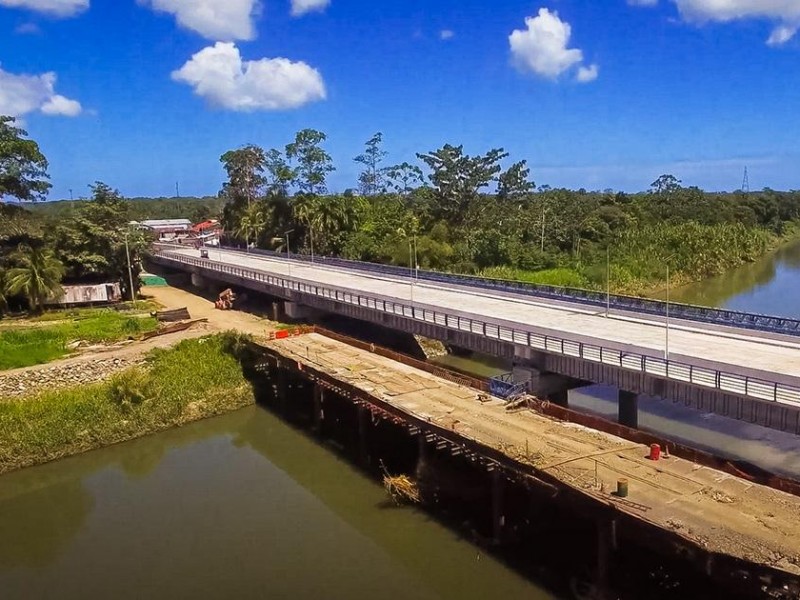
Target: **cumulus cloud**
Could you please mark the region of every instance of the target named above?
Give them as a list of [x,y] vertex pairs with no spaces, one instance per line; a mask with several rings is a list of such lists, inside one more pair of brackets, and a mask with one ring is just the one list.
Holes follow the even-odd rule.
[[[719,22],[723,23],[737,20],[754,19],[764,19],[778,23],[766,42],[770,45],[781,45],[791,39],[800,27],[800,0],[672,0],[676,5],[684,21],[700,24],[708,22]],[[647,5],[656,4],[657,0],[628,0],[628,4],[639,5]]]
[[[541,8],[536,17],[525,18],[526,29],[513,31],[508,38],[514,63],[522,70],[529,71],[541,76],[554,79],[575,66],[583,62],[583,53],[580,49],[568,48],[572,32],[570,24],[561,20],[556,12],[551,12],[546,8]],[[594,79],[597,75],[597,66],[581,68],[586,71],[585,77],[594,71]],[[579,71],[579,81],[589,81],[592,79],[580,79]]]
[[195,94],[203,98],[213,106],[230,110],[248,112],[260,110],[280,110],[297,108],[305,104],[326,98],[326,90],[321,73],[304,62],[295,62],[285,58],[267,58],[251,61],[243,61],[236,44],[219,42],[212,46],[207,47],[195,54],[179,69],[172,73],[173,80],[193,86]]
[[0,6],[4,7],[25,9],[43,13],[56,17],[64,18],[73,16],[89,8],[89,0],[0,0]]
[[440,39],[445,41],[448,40],[453,39],[455,36],[455,32],[451,30],[447,29],[443,29],[445,30],[440,31]]
[[330,4],[331,0],[291,0],[291,12],[292,16],[299,16],[313,12],[323,12]]
[[56,75],[50,72],[39,75],[32,75],[24,74],[18,75],[7,72],[0,68],[0,114],[4,114],[19,117],[37,111],[50,116],[77,116],[83,111],[80,103],[55,93]]
[[256,35],[254,20],[260,14],[261,6],[259,0],[138,0],[140,4],[151,7],[154,11],[167,13],[173,15],[180,26],[196,32],[208,39],[215,40],[250,40],[255,39]]
[[599,74],[599,68],[597,64],[593,64],[587,67],[582,65],[579,69],[576,76],[576,80],[581,83],[587,83],[596,80]]

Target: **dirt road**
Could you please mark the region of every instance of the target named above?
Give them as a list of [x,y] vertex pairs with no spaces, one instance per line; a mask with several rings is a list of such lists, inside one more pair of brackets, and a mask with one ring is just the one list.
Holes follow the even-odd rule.
[[147,353],[156,348],[168,348],[184,340],[232,329],[258,337],[263,337],[269,332],[275,330],[275,323],[255,315],[239,311],[216,311],[212,302],[190,292],[171,287],[144,287],[142,292],[166,308],[188,308],[192,319],[207,319],[208,323],[197,323],[187,330],[140,341],[125,341],[103,347],[94,347],[81,353],[54,362],[0,372],[0,399],[27,396],[40,390],[61,388],[92,383],[106,379],[115,373],[139,364]]

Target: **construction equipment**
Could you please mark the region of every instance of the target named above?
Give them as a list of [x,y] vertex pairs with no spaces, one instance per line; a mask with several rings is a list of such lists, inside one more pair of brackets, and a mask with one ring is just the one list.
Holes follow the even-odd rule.
[[215,303],[215,308],[221,310],[229,310],[233,309],[233,305],[235,300],[236,300],[236,296],[232,290],[233,289],[228,288],[221,292],[218,297],[217,301]]

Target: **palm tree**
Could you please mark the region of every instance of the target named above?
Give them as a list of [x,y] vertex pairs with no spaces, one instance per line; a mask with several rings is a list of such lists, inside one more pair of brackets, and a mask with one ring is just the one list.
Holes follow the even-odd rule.
[[259,237],[268,227],[270,219],[270,209],[261,202],[257,202],[252,204],[245,209],[235,233],[244,239],[249,243],[252,239],[254,243],[257,243]]
[[25,296],[31,310],[37,312],[41,310],[46,300],[60,296],[63,292],[60,283],[65,273],[64,265],[55,256],[52,250],[25,246],[21,245],[12,257],[13,263],[19,266],[9,269],[5,279],[5,293],[9,295],[21,294]]

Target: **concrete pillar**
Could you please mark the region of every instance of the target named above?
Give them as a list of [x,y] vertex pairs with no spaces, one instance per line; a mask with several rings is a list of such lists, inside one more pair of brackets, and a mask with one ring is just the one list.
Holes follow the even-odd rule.
[[638,428],[638,394],[622,390],[619,390],[618,399],[618,422],[621,424],[631,428]]
[[204,278],[200,275],[192,272],[191,277],[191,284],[195,287],[202,289],[206,286],[206,282]]
[[359,405],[357,409],[358,411],[358,424],[359,446],[359,454],[362,465],[369,466],[368,436],[368,432],[370,413],[368,409],[365,406]]
[[569,408],[568,389],[563,389],[557,391],[551,392],[548,396],[548,400],[553,403],[564,408]]
[[491,474],[492,498],[492,529],[493,541],[496,545],[502,543],[505,521],[505,517],[503,513],[503,506],[504,478],[501,470],[495,469]]
[[325,389],[318,383],[315,383],[313,390],[313,429],[316,434],[320,435],[322,431],[324,416],[323,406]]

